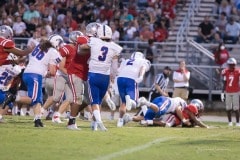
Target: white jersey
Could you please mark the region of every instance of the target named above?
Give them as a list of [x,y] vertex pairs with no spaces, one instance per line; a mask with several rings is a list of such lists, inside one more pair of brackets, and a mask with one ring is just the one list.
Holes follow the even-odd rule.
[[88,44],[91,48],[91,55],[89,61],[89,72],[98,73],[100,73],[106,75],[110,75],[110,70],[112,62],[113,57],[118,56],[122,50],[122,47],[117,44],[113,42],[107,42],[100,39],[99,38],[91,37],[88,43]]
[[20,75],[20,72],[15,70],[13,65],[4,65],[0,67],[0,90],[5,91],[7,91],[9,89],[11,80],[17,76],[19,73]]
[[170,98],[171,104],[171,105],[168,110],[170,112],[175,112],[176,107],[181,106],[183,110],[187,105],[186,101],[179,97],[174,97],[176,98]]
[[145,59],[140,59],[141,58],[137,59],[128,59],[124,61],[123,60],[118,70],[119,71],[118,76],[119,77],[124,77],[136,80],[139,76],[140,71],[142,67],[145,67],[146,69],[146,71],[148,71],[150,67],[151,66],[150,61],[149,61]]
[[44,77],[46,73],[48,70],[48,66],[49,64],[56,65],[60,62],[62,58],[60,54],[55,48],[51,48],[46,52],[41,51],[38,44],[29,56],[29,62],[24,72],[25,73],[33,73],[42,75]]

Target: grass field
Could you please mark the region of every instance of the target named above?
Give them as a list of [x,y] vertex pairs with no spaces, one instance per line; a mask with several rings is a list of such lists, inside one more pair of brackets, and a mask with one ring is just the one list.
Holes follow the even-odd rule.
[[145,127],[141,126],[137,123],[132,122],[121,128],[116,128],[116,121],[111,121],[105,120],[104,122],[109,131],[105,132],[98,131],[94,132],[89,129],[90,122],[86,121],[78,120],[78,126],[83,130],[79,131],[71,131],[66,129],[66,124],[54,124],[50,121],[44,121],[46,127],[42,128],[34,128],[32,117],[6,116],[6,123],[0,124],[0,160],[111,160],[109,159],[118,160],[236,160],[240,159],[240,128],[232,127],[227,127],[225,123],[206,122],[210,125],[215,127],[210,129],[194,128],[173,128]]

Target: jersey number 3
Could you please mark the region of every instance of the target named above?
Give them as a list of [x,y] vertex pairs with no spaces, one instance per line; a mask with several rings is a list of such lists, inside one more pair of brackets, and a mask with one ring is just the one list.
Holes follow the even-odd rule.
[[102,55],[98,56],[98,60],[101,61],[105,61],[107,56],[108,50],[108,48],[104,46],[101,48],[101,54]]

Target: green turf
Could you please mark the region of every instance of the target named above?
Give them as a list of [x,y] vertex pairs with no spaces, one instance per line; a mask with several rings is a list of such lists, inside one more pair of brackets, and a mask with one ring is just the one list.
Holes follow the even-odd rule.
[[77,122],[82,131],[71,131],[66,129],[66,124],[54,124],[50,121],[44,121],[47,127],[41,128],[34,128],[32,117],[28,117],[6,116],[6,123],[0,124],[0,160],[78,160],[106,160],[110,159],[119,160],[235,160],[240,159],[239,149],[240,145],[240,128],[226,126],[227,123],[207,123],[217,127],[211,129],[193,128],[173,128],[145,127],[141,126],[137,123],[132,122],[121,128],[116,128],[116,121],[103,121],[108,129],[107,132],[96,131],[94,132],[90,130],[90,122],[79,120]]

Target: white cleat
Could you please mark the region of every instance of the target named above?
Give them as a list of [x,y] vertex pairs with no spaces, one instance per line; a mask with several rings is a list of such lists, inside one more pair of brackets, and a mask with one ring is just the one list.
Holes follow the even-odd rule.
[[117,123],[117,127],[123,127],[124,123],[124,122],[123,118],[119,118]]
[[80,130],[82,129],[78,128],[76,124],[71,124],[73,125],[69,125],[68,124],[67,129],[72,130]]
[[65,123],[61,121],[60,117],[56,116],[53,116],[52,121],[54,123],[59,123],[60,124],[61,123]]
[[146,98],[144,97],[140,97],[137,101],[137,108],[143,106],[141,105],[146,105],[147,101],[148,102]]
[[236,127],[240,127],[240,123],[236,123]]
[[92,121],[91,124],[91,128],[93,131],[97,131],[98,129],[98,125],[96,121]]
[[232,127],[233,125],[232,121],[231,123],[230,121],[228,124],[229,127]]
[[107,104],[112,111],[115,111],[116,110],[116,106],[114,102],[109,98],[106,99]]
[[102,131],[107,131],[107,129],[104,125],[103,122],[97,122],[97,124],[98,128]]
[[132,121],[132,117],[128,114],[124,114],[123,119],[123,125],[124,125],[129,122]]
[[127,95],[125,96],[126,102],[126,108],[129,112],[131,110],[132,106],[131,99],[129,95]]

